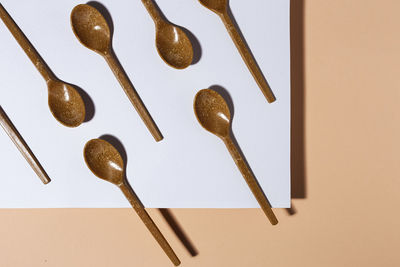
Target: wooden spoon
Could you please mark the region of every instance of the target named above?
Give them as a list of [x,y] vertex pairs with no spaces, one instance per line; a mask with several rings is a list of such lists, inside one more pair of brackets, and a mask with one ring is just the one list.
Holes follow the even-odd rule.
[[0,105],[0,124],[3,128],[7,134],[17,147],[18,149],[44,184],[48,184],[51,180],[43,168],[40,163],[31,150],[17,130],[8,117],[5,112]]
[[262,73],[255,60],[251,54],[245,42],[240,35],[233,22],[229,15],[228,8],[228,0],[198,0],[202,5],[219,15],[223,22],[232,39],[240,53],[243,59],[254,78],[269,103],[273,103],[276,99]]
[[114,184],[119,187],[132,206],[148,229],[170,259],[177,267],[180,263],[180,261],[160,231],[144,208],[140,201],[133,192],[125,178],[125,168],[123,160],[118,151],[108,142],[100,139],[92,139],[86,143],[84,150],[84,159],[89,169],[98,177]]
[[142,2],[148,11],[152,18],[155,24],[156,30],[156,44],[157,50],[161,58],[169,65],[177,69],[183,69],[187,67],[192,63],[193,57],[193,50],[192,45],[188,37],[185,33],[181,28],[174,25],[164,19],[161,15],[155,3],[151,0],[142,0]]
[[52,72],[27,38],[0,3],[0,16],[3,21],[14,37],[17,41],[46,81],[48,88],[48,105],[54,117],[62,124],[69,127],[77,127],[85,120],[85,105],[80,95],[75,88],[71,85],[59,80]]
[[131,102],[156,141],[162,140],[163,138],[160,132],[134,88],[125,73],[120,66],[111,48],[111,31],[105,19],[97,9],[87,4],[79,4],[71,11],[71,25],[74,33],[80,42],[86,47],[98,53],[104,57]]
[[259,185],[232,139],[231,134],[231,115],[227,104],[222,96],[213,90],[207,89],[203,89],[196,94],[194,102],[194,110],[199,123],[208,131],[216,135],[222,139],[232,156],[236,164],[261,207],[273,226],[279,222],[278,221],[273,212],[268,201]]

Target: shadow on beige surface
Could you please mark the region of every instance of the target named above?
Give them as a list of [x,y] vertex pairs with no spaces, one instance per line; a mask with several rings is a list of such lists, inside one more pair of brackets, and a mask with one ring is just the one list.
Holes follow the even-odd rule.
[[306,198],[306,183],[305,160],[305,84],[304,39],[304,0],[296,0],[291,2],[291,7],[290,11],[291,17],[291,21],[290,25],[291,29],[291,194],[292,198]]
[[159,210],[165,220],[186,249],[192,257],[196,257],[199,253],[195,246],[181,226],[178,222],[176,218],[173,214],[171,210],[166,208],[160,208]]
[[[305,159],[305,87],[304,36],[304,0],[291,1],[290,11],[291,65],[291,199],[306,199],[306,182]],[[295,215],[297,212],[292,200],[291,207],[286,209],[287,214],[291,215]]]

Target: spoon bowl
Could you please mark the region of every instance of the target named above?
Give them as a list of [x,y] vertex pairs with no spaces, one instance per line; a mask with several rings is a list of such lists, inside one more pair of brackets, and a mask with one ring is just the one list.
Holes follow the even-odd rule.
[[101,54],[105,54],[109,52],[111,47],[111,32],[106,20],[97,9],[89,5],[84,4],[80,4],[75,7],[72,11],[71,16],[71,25],[75,35],[82,44],[88,48],[96,52]]
[[193,50],[191,42],[185,32],[179,27],[173,25],[169,23],[165,23],[157,27],[156,32],[156,44],[157,50],[161,58],[169,65],[175,68],[179,69],[183,69],[187,67],[192,63],[193,57]]
[[210,89],[203,89],[198,92],[195,97],[194,104],[194,108],[195,114],[199,122],[205,129],[214,134],[222,138],[229,136],[230,130],[231,119],[231,115],[227,104],[222,96],[216,92]]
[[85,117],[85,105],[83,101],[81,96],[74,87],[70,85],[63,82],[50,80],[48,83],[48,103],[50,110],[55,118],[62,124],[68,127],[77,127],[84,121]]
[[228,4],[228,0],[199,0],[200,3],[207,8],[219,14],[226,12]]
[[106,141],[99,139],[92,139],[85,144],[84,151],[84,158],[87,165],[92,172],[98,177],[102,179],[112,183],[118,185],[122,184],[124,180],[124,163],[122,158],[118,151],[111,144]]

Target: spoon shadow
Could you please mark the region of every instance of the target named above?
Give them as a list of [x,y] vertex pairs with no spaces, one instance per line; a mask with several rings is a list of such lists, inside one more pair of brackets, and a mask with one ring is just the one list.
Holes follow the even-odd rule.
[[270,202],[264,191],[258,181],[258,180],[250,166],[236,138],[233,133],[232,127],[234,115],[234,105],[231,97],[229,92],[223,87],[219,85],[213,85],[208,88],[220,94],[223,98],[227,104],[230,112],[231,117],[231,121],[230,125],[229,134],[240,155],[241,155],[245,164],[248,168],[250,172],[255,178],[257,184],[261,190],[264,197],[268,202],[271,207],[272,207]]
[[153,3],[155,8],[157,9],[159,13],[162,18],[163,19],[174,26],[180,28],[186,34],[192,45],[193,51],[193,57],[191,65],[195,65],[196,64],[200,61],[202,54],[202,48],[200,43],[196,36],[189,30],[186,28],[179,25],[177,25],[169,21],[163,12],[159,7],[155,0],[152,0]]
[[291,200],[291,207],[289,208],[285,208],[286,211],[289,216],[293,216],[293,215],[297,214],[297,210],[293,204]]
[[74,87],[81,97],[84,103],[86,114],[85,112],[85,117],[84,122],[88,122],[92,120],[95,114],[95,105],[92,99],[87,92],[77,85],[69,84],[70,86]]
[[198,251],[193,244],[191,240],[190,240],[185,232],[181,226],[176,219],[176,218],[168,208],[160,208],[158,209],[165,220],[187,250],[192,257],[194,257],[198,255]]
[[180,26],[178,26],[172,23],[174,25],[181,28],[185,34],[186,34],[192,45],[193,51],[193,57],[191,65],[193,65],[197,64],[200,60],[202,56],[202,48],[200,43],[196,36],[189,30],[187,28]]
[[132,194],[136,196],[139,201],[141,206],[144,207],[142,202],[141,202],[139,197],[136,194],[130,184],[127,178],[126,171],[128,159],[127,154],[125,148],[122,143],[118,138],[114,136],[109,134],[106,134],[101,136],[100,135],[99,139],[109,142],[119,153],[124,163],[124,171],[123,173],[124,177],[123,177],[125,185],[128,187]]

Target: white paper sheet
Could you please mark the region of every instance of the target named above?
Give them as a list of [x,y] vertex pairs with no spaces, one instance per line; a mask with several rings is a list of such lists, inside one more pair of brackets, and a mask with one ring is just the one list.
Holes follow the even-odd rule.
[[290,77],[289,0],[231,0],[231,9],[255,57],[278,99],[274,104],[268,104],[247,68],[218,16],[202,6],[197,0],[156,0],[168,20],[190,30],[201,44],[201,57],[198,63],[183,70],[176,70],[166,65],[158,55],[155,46],[154,24],[140,0],[105,0],[101,2],[111,14],[114,26],[113,46],[116,54],[139,94],[165,137],[162,142],[156,143],[132,106],[103,58],[80,44],[73,34],[69,19],[72,8],[81,2],[73,0],[4,0],[2,3],[54,72],[59,78],[82,88],[89,94],[95,105],[95,114],[92,120],[74,129],[64,127],[53,118],[47,105],[47,91],[45,82],[3,23],[0,21],[0,103],[53,180],[49,185],[43,185],[3,130],[0,130],[0,208],[129,207],[128,203],[117,187],[95,177],[86,166],[83,159],[83,148],[86,141],[107,134],[117,137],[123,144],[128,156],[127,177],[134,190],[146,207],[191,208],[240,208],[259,207],[256,201],[221,140],[203,129],[196,120],[193,110],[193,99],[198,90],[219,84],[229,92],[234,104],[233,132],[246,158],[273,207],[288,207],[290,203]]

